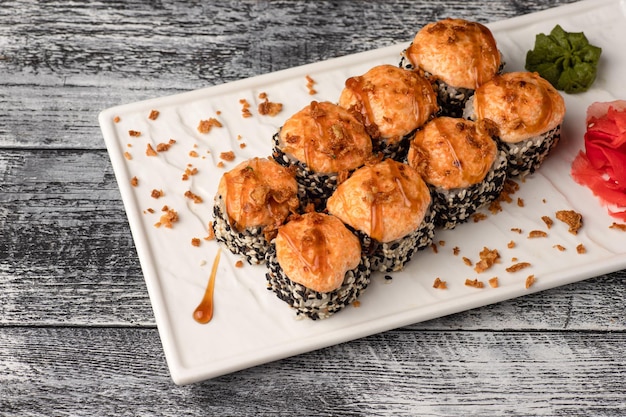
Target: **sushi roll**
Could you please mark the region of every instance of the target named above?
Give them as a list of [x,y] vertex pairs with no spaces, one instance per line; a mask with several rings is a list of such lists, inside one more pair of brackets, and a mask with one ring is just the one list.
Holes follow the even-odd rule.
[[314,320],[327,318],[356,300],[369,284],[371,271],[369,259],[363,255],[358,238],[336,217],[318,212],[310,212],[299,216],[292,216],[289,221],[278,229],[278,233],[266,255],[266,263],[268,270],[266,274],[268,288],[295,310],[297,315],[301,315]]
[[214,200],[213,214],[214,218],[212,225],[216,240],[224,244],[232,253],[243,255],[250,264],[258,264],[263,263],[269,243],[276,233],[279,226],[283,224],[289,215],[299,209],[298,186],[293,172],[270,159],[264,158],[253,158],[239,164],[231,170],[225,173],[220,180]]
[[434,226],[430,210],[431,198],[428,187],[418,172],[406,164],[390,159],[386,159],[376,164],[364,166],[353,173],[351,177],[341,184],[328,200],[327,207],[328,212],[338,217],[353,230],[360,239],[364,251],[370,258],[373,270],[388,272],[401,270],[417,251],[423,249],[431,244],[434,233]]
[[434,81],[443,116],[462,117],[465,101],[472,95],[475,89],[492,78],[496,74],[502,71],[503,66],[501,54],[497,47],[496,41],[490,30],[480,23],[459,19],[449,18],[427,24],[417,32],[411,44],[404,53],[401,62],[402,66],[424,72],[425,76]]
[[438,111],[437,96],[430,82],[417,72],[407,70],[391,65],[380,65],[372,68],[362,75],[348,78],[339,98],[339,105],[355,113],[362,119],[367,131],[372,138],[374,153],[380,152],[385,156],[399,161],[405,160],[409,142],[416,130],[435,115]]
[[408,164],[417,170],[430,188],[433,198],[434,221],[436,226],[450,229],[465,221],[481,207],[496,199],[502,190],[506,178],[507,160],[505,154],[497,148],[495,140],[475,122],[461,118],[439,117],[427,123],[423,129],[419,130],[411,143],[408,155]]
[[473,98],[467,103],[465,117],[491,124],[497,141],[507,155],[509,176],[525,176],[533,173],[542,163],[559,141],[561,128],[565,113],[565,102],[557,90],[546,80],[536,73],[528,72],[512,72],[497,76],[477,89]]
[[363,124],[347,110],[334,103],[312,101],[311,103],[290,117],[273,137],[273,157],[279,163],[287,167],[295,167],[297,180],[300,187],[300,196],[305,203],[312,203],[319,212],[324,208],[326,199],[330,196],[342,178],[346,178],[351,172],[360,167],[372,156],[372,142]]

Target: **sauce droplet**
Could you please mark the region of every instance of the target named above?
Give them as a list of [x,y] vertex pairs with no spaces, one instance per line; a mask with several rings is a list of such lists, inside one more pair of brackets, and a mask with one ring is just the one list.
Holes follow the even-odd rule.
[[193,314],[193,317],[195,321],[201,324],[206,324],[212,320],[214,307],[213,296],[215,279],[220,258],[221,250],[218,250],[212,268],[208,283],[203,298],[200,303],[196,308]]

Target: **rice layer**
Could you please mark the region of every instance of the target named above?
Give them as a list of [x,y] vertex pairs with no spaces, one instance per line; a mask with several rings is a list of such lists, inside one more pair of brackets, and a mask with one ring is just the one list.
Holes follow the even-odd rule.
[[215,198],[213,211],[214,215],[214,221],[212,225],[216,240],[223,243],[233,254],[244,256],[248,263],[255,265],[264,262],[264,258],[269,245],[264,235],[262,226],[253,227],[238,231],[231,226],[226,214],[226,209],[223,196],[219,193]]
[[354,269],[346,272],[343,284],[336,290],[324,293],[312,290],[289,279],[283,271],[277,260],[275,246],[271,245],[266,254],[265,259],[268,270],[266,275],[268,290],[272,291],[283,301],[296,310],[296,315],[302,315],[314,320],[327,318],[356,300],[369,284],[371,273],[371,267],[370,260],[365,256],[361,256],[361,263]]
[[447,190],[440,188],[431,188],[433,199],[432,208],[435,213],[434,220],[435,226],[447,229],[452,229],[458,224],[467,221],[477,210],[493,201],[500,195],[507,177],[507,159],[504,151],[499,151],[495,161],[490,170],[482,181],[469,187]]

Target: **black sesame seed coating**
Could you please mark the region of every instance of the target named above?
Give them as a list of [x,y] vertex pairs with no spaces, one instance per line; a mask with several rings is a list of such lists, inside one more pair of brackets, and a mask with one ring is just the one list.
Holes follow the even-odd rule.
[[560,140],[561,130],[560,125],[545,134],[516,143],[507,143],[497,139],[499,147],[505,151],[508,159],[508,174],[511,178],[517,176],[522,178],[535,172],[541,165]]
[[508,164],[506,156],[503,151],[499,151],[495,161],[490,170],[482,181],[469,187],[450,190],[446,190],[439,188],[430,186],[433,199],[433,209],[435,213],[434,223],[436,227],[441,227],[445,229],[452,229],[458,224],[465,222],[479,209],[487,205],[496,199],[500,195],[507,177],[507,170]]
[[272,156],[281,166],[290,167],[295,166],[296,170],[295,175],[298,186],[298,195],[301,201],[301,206],[304,207],[311,202],[317,211],[323,211],[326,205],[326,201],[330,195],[334,192],[337,187],[337,173],[317,173],[313,171],[303,162],[291,157],[283,152],[279,145],[279,131],[273,137],[273,147]]
[[370,261],[368,257],[362,255],[360,264],[354,269],[346,272],[342,286],[332,292],[322,293],[310,289],[289,279],[284,272],[277,260],[275,244],[273,240],[266,254],[265,258],[267,269],[266,278],[268,285],[268,289],[274,292],[278,298],[285,302],[296,311],[296,315],[302,315],[313,320],[324,319],[338,312],[348,305],[357,300],[370,283],[371,271]]
[[241,231],[236,231],[231,225],[226,214],[225,204],[222,196],[219,194],[215,196],[213,209],[214,219],[212,226],[215,237],[217,241],[223,243],[233,254],[242,255],[249,264],[256,265],[264,262],[265,253],[270,246],[264,236],[263,228],[259,227],[248,228]]
[[358,230],[348,227],[360,240],[364,255],[370,258],[372,266],[372,270],[383,272],[393,272],[402,270],[407,263],[414,257],[415,253],[430,246],[433,240],[435,227],[432,212],[429,208],[422,222],[417,229],[403,237],[390,242],[381,243],[373,239],[368,235]]

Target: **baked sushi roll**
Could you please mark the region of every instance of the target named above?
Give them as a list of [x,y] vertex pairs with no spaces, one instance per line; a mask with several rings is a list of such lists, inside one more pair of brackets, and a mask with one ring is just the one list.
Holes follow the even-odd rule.
[[231,170],[225,173],[220,180],[214,200],[213,214],[214,218],[212,225],[216,240],[223,243],[232,253],[244,256],[250,264],[262,264],[270,242],[277,232],[278,227],[283,224],[289,215],[299,209],[298,186],[293,172],[270,159],[262,158],[253,158],[239,164]]
[[372,156],[372,142],[362,123],[347,110],[334,103],[312,101],[311,103],[290,117],[273,137],[273,157],[279,163],[287,167],[295,167],[296,177],[300,187],[300,196],[306,203],[313,203],[320,212],[324,207],[325,201],[333,192],[341,178],[346,178],[351,172],[360,167]]
[[418,171],[431,190],[433,201],[434,221],[436,226],[450,229],[465,221],[480,208],[496,199],[501,192],[506,179],[507,160],[505,154],[497,148],[497,144],[487,131],[478,127],[478,123],[460,118],[440,117],[427,123],[416,135],[410,146],[407,159],[409,165]]
[[466,100],[472,95],[475,89],[492,78],[496,74],[502,71],[503,65],[500,51],[498,50],[495,38],[489,29],[480,23],[459,19],[446,18],[426,25],[417,32],[411,44],[404,53],[401,65],[411,69],[423,71],[426,77],[433,81],[437,92],[442,115],[461,118]]
[[371,271],[369,259],[363,255],[358,238],[336,217],[318,212],[310,212],[300,216],[294,216],[285,224],[278,229],[278,233],[266,255],[267,272],[266,276],[268,288],[295,310],[297,315],[302,315],[314,320],[327,318],[356,300],[369,284]]
[[391,65],[380,65],[372,68],[362,75],[348,78],[339,98],[339,105],[355,113],[361,119],[372,139],[374,153],[381,152],[383,156],[401,161],[405,159],[409,142],[416,130],[435,115],[438,111],[437,96],[430,82],[417,72],[407,70]]
[[465,116],[474,120],[491,123],[499,145],[507,154],[509,175],[523,177],[532,173],[537,169],[560,140],[561,125],[565,114],[565,102],[557,90],[546,80],[536,73],[528,72],[511,72],[497,76],[477,89],[473,98],[467,103]]
[[373,270],[388,272],[402,270],[416,252],[427,247],[431,244],[434,233],[434,226],[430,210],[431,198],[429,189],[417,171],[406,164],[390,159],[386,159],[374,165],[367,165],[354,172],[351,177],[341,184],[328,200],[327,205],[328,212],[338,217],[353,230],[360,239],[363,250],[370,258]]

